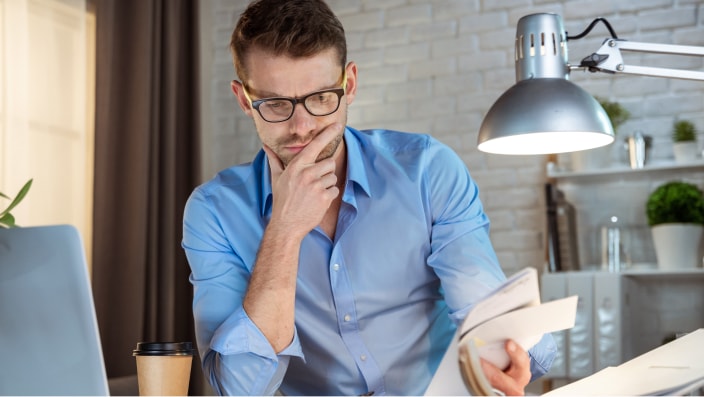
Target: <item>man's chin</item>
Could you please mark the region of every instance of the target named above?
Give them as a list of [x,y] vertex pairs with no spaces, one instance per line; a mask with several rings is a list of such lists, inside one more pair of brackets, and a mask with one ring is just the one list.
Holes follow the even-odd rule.
[[[343,139],[343,134],[340,134],[333,139],[328,145],[323,148],[316,159],[316,162],[333,157],[338,150]],[[289,164],[299,153],[291,154],[290,152],[288,156],[283,156],[278,152],[277,155],[281,161],[285,169]]]

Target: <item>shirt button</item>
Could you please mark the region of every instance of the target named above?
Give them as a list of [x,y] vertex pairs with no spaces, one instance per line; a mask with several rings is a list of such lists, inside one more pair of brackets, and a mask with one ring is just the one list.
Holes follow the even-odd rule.
[[336,264],[333,265],[333,270],[335,271],[339,271],[340,265],[336,263]]
[[347,313],[344,317],[344,321],[347,322],[349,322],[351,320],[351,316],[348,314]]
[[367,357],[366,355],[362,354],[360,357],[360,358],[362,361],[366,361]]

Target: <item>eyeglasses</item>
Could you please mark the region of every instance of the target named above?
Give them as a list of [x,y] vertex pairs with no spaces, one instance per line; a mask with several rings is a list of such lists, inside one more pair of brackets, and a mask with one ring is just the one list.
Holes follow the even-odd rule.
[[331,89],[323,90],[311,93],[302,97],[295,98],[287,97],[274,97],[261,99],[252,101],[247,90],[243,84],[243,91],[250,104],[260,115],[266,121],[272,123],[277,123],[289,120],[293,115],[296,104],[301,103],[309,114],[319,117],[330,115],[338,110],[342,98],[345,94],[347,78],[344,70],[342,77],[342,88]]

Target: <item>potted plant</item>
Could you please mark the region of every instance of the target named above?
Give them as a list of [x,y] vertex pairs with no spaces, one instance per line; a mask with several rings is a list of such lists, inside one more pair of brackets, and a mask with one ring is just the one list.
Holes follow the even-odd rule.
[[624,123],[629,120],[631,115],[629,111],[618,102],[610,101],[599,97],[595,97],[599,103],[605,111],[610,120],[615,134],[617,134],[618,128]]
[[[9,228],[16,227],[15,219],[10,211],[18,205],[23,199],[26,195],[30,188],[32,183],[32,179],[30,179],[20,190],[18,193],[6,208],[0,212],[0,227]],[[0,192],[0,197],[7,199],[11,198]]]
[[[612,155],[613,145],[611,144],[602,147],[581,151],[573,152],[571,157],[572,167],[575,171],[592,169],[605,168],[610,165]],[[631,114],[623,105],[618,102],[612,101],[596,96],[594,97],[605,111],[612,125],[615,135],[617,135],[619,127],[630,119]]]
[[646,212],[648,223],[651,229],[659,268],[687,268],[696,267],[701,262],[700,245],[704,231],[704,194],[698,186],[691,183],[680,181],[670,181],[659,186],[649,195],[646,205]]
[[696,136],[697,132],[695,126],[691,121],[685,120],[678,120],[673,125],[672,137],[674,157],[676,162],[681,163],[693,161],[697,156],[698,146]]

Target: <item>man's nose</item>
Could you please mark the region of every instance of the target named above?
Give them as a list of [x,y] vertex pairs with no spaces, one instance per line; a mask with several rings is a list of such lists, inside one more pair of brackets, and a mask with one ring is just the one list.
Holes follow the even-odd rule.
[[293,133],[304,134],[308,132],[309,130],[314,129],[316,116],[311,115],[304,106],[304,103],[297,103],[294,107],[293,115],[290,120],[292,127]]

